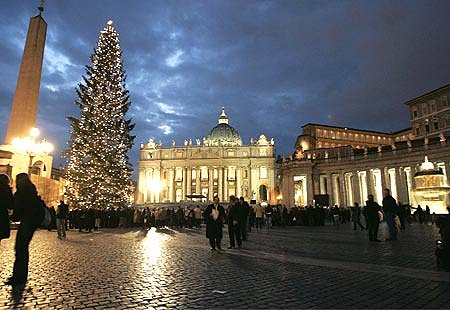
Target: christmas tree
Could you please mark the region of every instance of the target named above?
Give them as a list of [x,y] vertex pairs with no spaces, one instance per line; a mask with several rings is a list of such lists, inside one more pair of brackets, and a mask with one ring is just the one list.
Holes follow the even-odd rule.
[[68,149],[64,152],[68,160],[67,177],[70,183],[66,188],[66,196],[71,206],[85,208],[115,208],[129,205],[133,189],[131,177],[132,169],[127,153],[131,149],[135,137],[129,134],[134,127],[130,119],[126,119],[126,114],[131,104],[125,82],[125,73],[122,60],[118,34],[110,21],[104,29],[100,32],[100,36],[94,52],[91,56],[92,66],[86,66],[86,75],[76,89],[78,98],[75,102],[80,107],[80,118],[69,117],[72,129]]

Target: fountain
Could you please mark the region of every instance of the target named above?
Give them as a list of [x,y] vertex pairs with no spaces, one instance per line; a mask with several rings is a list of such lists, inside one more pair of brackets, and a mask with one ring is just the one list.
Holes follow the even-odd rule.
[[448,184],[446,176],[440,168],[435,168],[434,164],[428,161],[428,157],[425,155],[425,161],[420,166],[419,170],[415,173],[414,178],[416,186],[412,191],[413,201],[413,206],[421,205],[423,209],[428,204],[431,213],[442,214],[448,214],[447,208],[450,204],[450,187]]

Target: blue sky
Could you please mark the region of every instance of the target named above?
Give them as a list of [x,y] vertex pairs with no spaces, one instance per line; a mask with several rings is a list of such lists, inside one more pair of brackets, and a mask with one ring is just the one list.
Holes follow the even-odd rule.
[[[110,18],[119,33],[132,105],[129,112],[135,123],[135,145],[130,155],[134,166],[137,162],[139,143],[149,139],[162,140],[167,147],[173,138],[179,145],[186,139],[202,138],[215,126],[222,106],[226,108],[231,124],[239,131],[245,144],[262,133],[275,140],[278,154],[286,156],[293,152],[295,140],[303,125],[310,122],[390,132],[409,127],[409,112],[403,102],[450,82],[450,34],[450,1],[254,1],[246,0],[208,1],[72,0],[47,0],[43,16],[48,24],[47,37],[38,116],[38,126],[44,136],[55,144],[55,161],[59,163],[59,154],[66,146],[70,129],[66,116],[77,115],[75,86],[80,81],[102,28]],[[4,137],[18,74],[29,18],[37,14],[38,0],[3,1],[0,19],[1,38],[0,43],[0,135]]]

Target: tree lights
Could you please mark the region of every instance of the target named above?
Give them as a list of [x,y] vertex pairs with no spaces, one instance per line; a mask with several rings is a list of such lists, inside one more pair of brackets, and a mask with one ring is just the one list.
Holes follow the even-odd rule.
[[133,144],[134,136],[129,134],[134,127],[131,120],[124,118],[131,104],[125,84],[125,74],[121,57],[121,50],[119,42],[119,36],[114,27],[112,21],[108,21],[107,26],[101,31],[95,51],[91,56],[92,66],[86,66],[86,76],[83,76],[83,82],[78,85],[77,92],[78,98],[76,102],[80,109],[80,118],[69,117],[72,128],[68,149],[64,152],[68,160],[67,178],[70,182],[66,192],[68,201],[71,205],[85,208],[116,208],[128,205],[133,191],[131,178],[132,168],[127,154]]

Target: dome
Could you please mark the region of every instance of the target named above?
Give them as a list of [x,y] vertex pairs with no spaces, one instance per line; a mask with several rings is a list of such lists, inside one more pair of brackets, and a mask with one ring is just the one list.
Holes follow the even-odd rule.
[[242,146],[242,140],[240,135],[238,131],[234,128],[228,124],[228,117],[225,113],[224,107],[222,108],[222,112],[219,118],[218,125],[214,127],[206,137],[205,140],[205,144],[211,146]]

